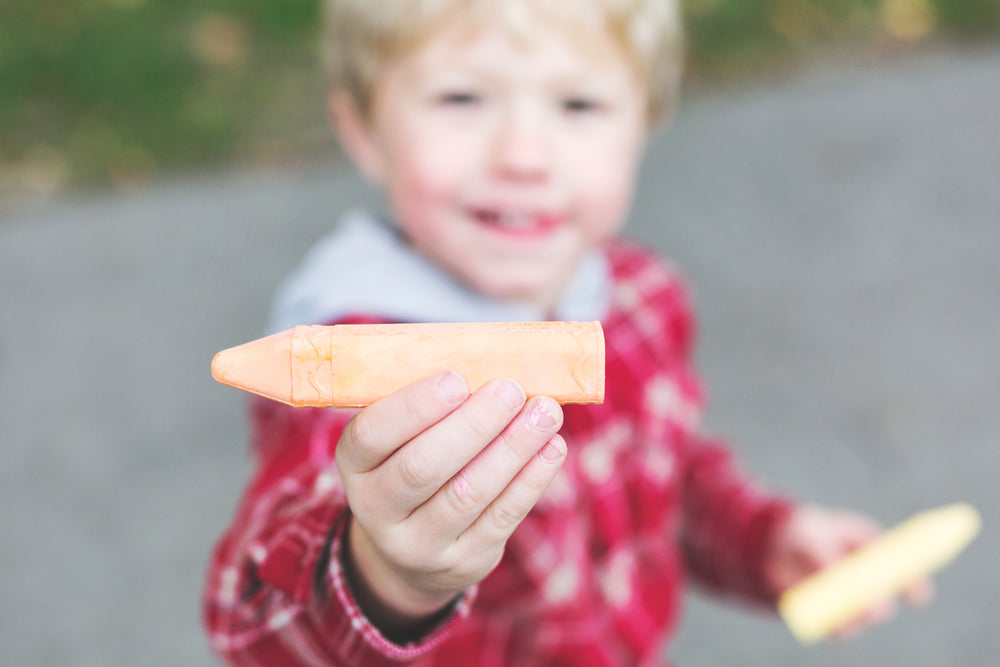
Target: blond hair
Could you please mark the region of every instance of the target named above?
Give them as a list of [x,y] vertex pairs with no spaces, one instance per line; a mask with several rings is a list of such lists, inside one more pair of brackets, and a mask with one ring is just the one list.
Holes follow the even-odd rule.
[[485,25],[494,24],[498,17],[505,26],[517,31],[517,22],[528,12],[579,33],[586,27],[581,17],[594,15],[584,10],[596,7],[602,11],[603,26],[630,59],[645,87],[647,96],[647,118],[651,124],[664,120],[674,109],[682,72],[682,31],[678,0],[326,0],[322,53],[327,82],[331,88],[346,92],[363,116],[369,116],[376,79],[385,65],[419,47],[432,33],[446,22],[459,17],[469,17]]

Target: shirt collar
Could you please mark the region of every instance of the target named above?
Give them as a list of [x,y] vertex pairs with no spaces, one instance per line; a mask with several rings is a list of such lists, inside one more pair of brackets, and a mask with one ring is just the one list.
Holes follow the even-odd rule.
[[407,245],[393,226],[378,219],[365,210],[352,210],[345,215],[336,229],[320,240],[306,256],[301,264],[283,283],[276,296],[269,322],[269,332],[276,332],[301,324],[320,324],[335,321],[351,314],[367,314],[405,322],[439,322],[472,321],[488,322],[557,320],[590,321],[601,319],[606,313],[610,299],[610,271],[605,254],[595,249],[582,257],[562,296],[550,314],[533,305],[493,299],[471,290],[437,265]]

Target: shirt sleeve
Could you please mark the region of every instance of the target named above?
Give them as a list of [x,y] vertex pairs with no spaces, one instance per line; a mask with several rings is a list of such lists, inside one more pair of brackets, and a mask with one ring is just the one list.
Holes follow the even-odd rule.
[[203,602],[203,617],[213,651],[232,665],[371,665],[394,664],[413,659],[433,649],[467,613],[474,591],[465,595],[442,622],[417,642],[400,646],[388,640],[363,616],[346,581],[338,557],[350,513],[332,460],[336,441],[354,411],[291,408],[265,399],[254,399],[252,406],[254,446],[259,465],[237,509],[233,522],[216,546],[209,567]]
[[692,407],[678,432],[679,452],[682,474],[680,493],[680,543],[687,570],[698,583],[716,592],[735,596],[754,603],[772,605],[777,593],[768,586],[764,573],[765,550],[774,532],[788,516],[793,506],[789,500],[765,490],[741,469],[727,443],[704,436],[698,430],[698,418],[690,415],[700,414],[704,403],[704,393],[692,360],[697,326],[694,310],[684,282],[678,278],[671,282],[660,306],[664,313],[662,330],[670,341],[668,347],[673,353],[668,362],[674,364],[676,379],[687,404]]
[[716,592],[733,595],[755,603],[772,606],[777,593],[767,583],[764,574],[765,549],[776,529],[790,513],[791,504],[787,499],[767,493],[760,488],[735,465],[732,453],[723,443],[692,435],[686,444],[683,485],[681,497],[681,546],[688,571],[699,583]]

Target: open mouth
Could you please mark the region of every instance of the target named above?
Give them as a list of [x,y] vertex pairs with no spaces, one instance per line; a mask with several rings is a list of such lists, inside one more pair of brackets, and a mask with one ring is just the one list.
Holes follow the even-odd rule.
[[472,212],[472,217],[481,224],[494,230],[511,236],[526,237],[537,236],[548,232],[559,226],[561,218],[554,214],[526,210],[489,208],[474,208]]

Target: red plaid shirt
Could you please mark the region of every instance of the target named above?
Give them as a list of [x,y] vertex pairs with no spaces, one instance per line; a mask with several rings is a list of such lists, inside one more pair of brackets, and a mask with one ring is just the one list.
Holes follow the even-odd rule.
[[735,468],[727,449],[696,434],[703,396],[690,362],[695,325],[684,285],[677,275],[648,251],[623,240],[607,250],[614,283],[610,311],[604,321],[607,348],[606,401],[600,406],[565,406],[563,430],[570,456],[546,493],[510,539],[500,566],[458,602],[450,616],[418,643],[401,646],[388,641],[362,614],[345,582],[338,555],[349,512],[333,462],[335,444],[352,411],[297,409],[258,399],[252,409],[257,468],[230,527],[215,549],[206,585],[204,616],[213,649],[230,663],[242,665],[378,665],[410,660],[419,665],[627,665],[660,663],[664,641],[675,631],[685,572],[716,590],[766,602],[774,595],[762,584],[762,549],[772,529],[788,510],[788,502],[761,493]]

